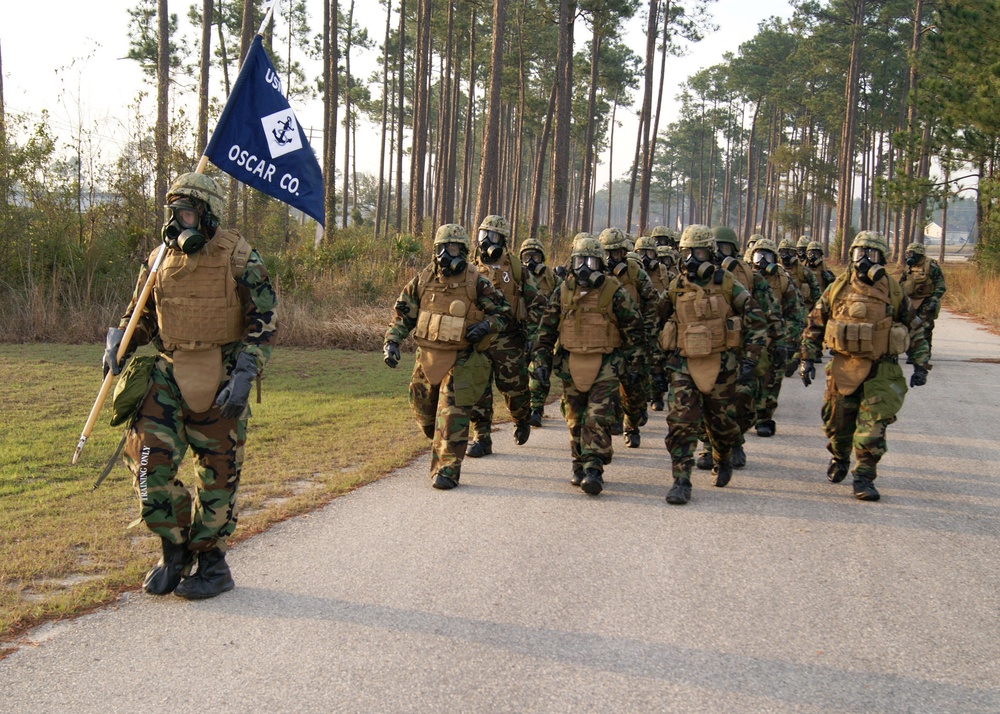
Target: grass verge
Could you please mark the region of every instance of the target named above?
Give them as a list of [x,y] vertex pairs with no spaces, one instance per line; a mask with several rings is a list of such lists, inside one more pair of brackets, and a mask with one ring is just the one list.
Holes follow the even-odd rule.
[[[0,350],[0,527],[0,643],[41,622],[82,612],[112,601],[121,591],[135,588],[158,555],[160,542],[140,524],[129,531],[128,524],[138,517],[138,502],[131,485],[131,475],[120,462],[97,492],[90,488],[121,437],[121,429],[108,426],[110,411],[106,406],[77,466],[70,466],[70,458],[99,387],[102,347],[47,344],[1,345]],[[263,383],[263,403],[253,405],[239,499],[240,517],[233,543],[260,532],[279,521],[316,508],[407,463],[427,448],[427,442],[415,424],[406,397],[413,356],[405,353],[398,370],[386,369],[379,354],[334,350],[276,349]],[[190,458],[181,467],[180,476],[186,483],[196,480]]]
[[947,290],[944,297],[944,305],[950,309],[976,318],[986,325],[992,332],[1000,334],[1000,275],[993,273],[983,273],[972,263],[946,263],[942,265],[945,275]]

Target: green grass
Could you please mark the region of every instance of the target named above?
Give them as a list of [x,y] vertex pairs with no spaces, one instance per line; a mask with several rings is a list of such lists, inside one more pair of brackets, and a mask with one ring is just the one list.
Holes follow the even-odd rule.
[[[111,409],[106,405],[76,467],[69,462],[100,384],[102,347],[47,344],[1,345],[0,350],[0,507],[0,642],[41,621],[81,612],[113,600],[122,590],[136,587],[157,556],[160,543],[141,525],[127,529],[138,516],[138,501],[131,484],[131,475],[120,462],[97,492],[91,488],[123,432],[107,425]],[[240,517],[233,543],[290,516],[306,512],[407,463],[429,445],[414,422],[407,400],[407,386],[414,356],[406,354],[397,370],[386,369],[379,354],[333,350],[309,350],[278,347],[265,373],[261,404],[253,404],[239,499]],[[194,483],[193,467],[189,458],[180,469],[182,481]],[[506,414],[498,402],[498,419]]]

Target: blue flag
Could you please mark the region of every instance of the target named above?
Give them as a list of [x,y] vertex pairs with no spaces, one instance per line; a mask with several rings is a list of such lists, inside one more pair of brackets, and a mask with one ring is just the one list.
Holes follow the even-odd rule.
[[302,211],[324,225],[324,185],[320,166],[287,100],[281,91],[281,81],[263,47],[259,34],[254,39],[233,89],[205,152],[210,161],[230,176]]

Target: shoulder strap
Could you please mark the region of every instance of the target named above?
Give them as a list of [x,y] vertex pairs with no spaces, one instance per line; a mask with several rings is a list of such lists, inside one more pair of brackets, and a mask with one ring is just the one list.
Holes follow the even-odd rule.
[[234,278],[238,278],[242,276],[246,269],[252,250],[253,250],[249,243],[240,235],[231,255],[231,271]]
[[839,276],[838,275],[828,288],[829,294],[829,299],[831,306],[840,292],[848,282],[849,271],[846,271]]
[[513,255],[508,252],[508,259],[513,279],[518,286],[521,286],[523,274],[523,267],[519,260],[516,260]]

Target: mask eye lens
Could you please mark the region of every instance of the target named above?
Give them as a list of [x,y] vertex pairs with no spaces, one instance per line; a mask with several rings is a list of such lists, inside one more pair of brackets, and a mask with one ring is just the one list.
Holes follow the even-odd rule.
[[184,228],[194,228],[198,226],[199,220],[199,213],[196,207],[187,201],[182,201],[178,200],[168,205],[165,212],[165,223],[175,219],[179,225]]
[[753,254],[753,259],[755,264],[766,264],[775,262],[774,254],[770,251],[764,250],[756,250]]

